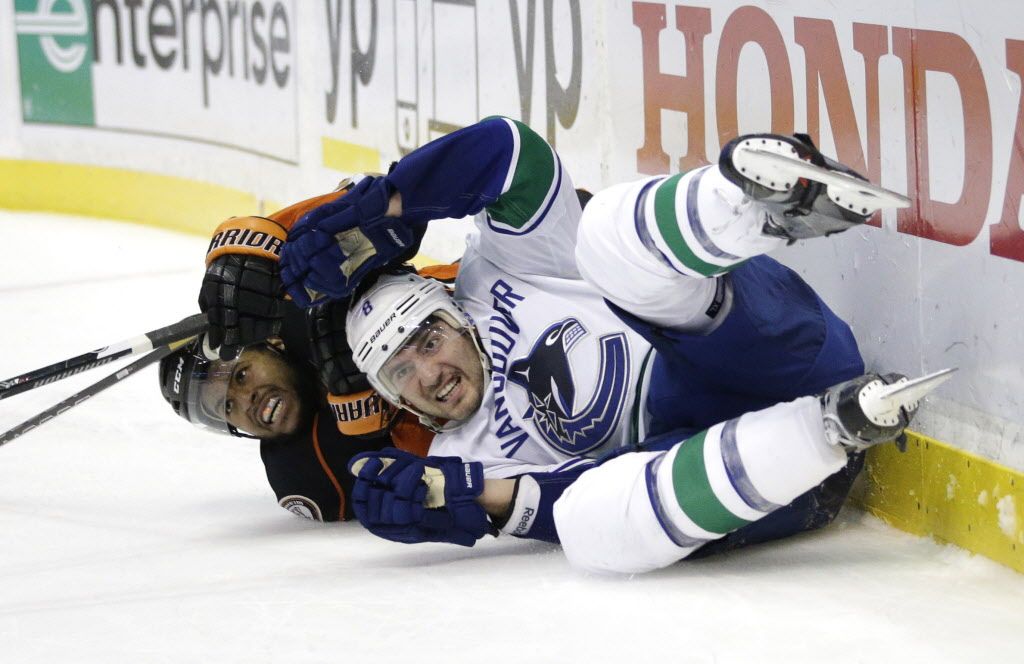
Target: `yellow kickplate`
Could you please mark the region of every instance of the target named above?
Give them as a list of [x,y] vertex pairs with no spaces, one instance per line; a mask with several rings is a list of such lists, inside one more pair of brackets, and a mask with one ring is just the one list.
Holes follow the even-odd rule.
[[129,170],[76,164],[22,160],[0,160],[0,207],[4,208],[61,213],[129,221],[208,236],[219,223],[228,217],[261,213],[260,206],[256,196],[229,188],[181,178]]
[[869,450],[862,491],[854,495],[854,501],[889,524],[913,534],[928,535],[990,558],[1024,573],[1024,474],[973,454],[909,431],[907,451],[901,454],[894,445],[879,446]]
[[381,171],[381,155],[377,149],[325,137],[321,137],[323,166],[348,174],[363,173],[373,173]]

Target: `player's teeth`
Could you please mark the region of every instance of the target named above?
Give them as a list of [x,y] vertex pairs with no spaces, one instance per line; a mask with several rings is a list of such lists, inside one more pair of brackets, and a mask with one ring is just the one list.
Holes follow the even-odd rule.
[[438,401],[443,401],[447,398],[457,385],[460,380],[456,378],[451,381],[437,396]]
[[262,417],[264,424],[270,424],[274,422],[281,400],[278,396],[267,401],[267,404],[263,410]]

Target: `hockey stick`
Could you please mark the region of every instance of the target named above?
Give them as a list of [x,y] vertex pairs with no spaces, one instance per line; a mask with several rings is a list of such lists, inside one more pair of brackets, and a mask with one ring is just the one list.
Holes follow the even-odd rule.
[[196,314],[171,325],[148,332],[112,345],[103,347],[0,382],[0,400],[45,385],[49,384],[111,362],[120,358],[147,352],[161,346],[194,336],[206,330],[208,324],[205,314]]
[[0,447],[83,402],[135,373],[139,370],[162,359],[192,339],[191,337],[169,343],[162,346],[117,371],[94,383],[7,431],[0,434]]

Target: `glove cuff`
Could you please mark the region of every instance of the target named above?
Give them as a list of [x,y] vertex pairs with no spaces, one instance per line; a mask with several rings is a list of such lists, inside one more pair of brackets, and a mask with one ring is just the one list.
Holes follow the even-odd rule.
[[276,263],[280,260],[281,251],[288,234],[287,230],[275,221],[261,217],[251,216],[247,217],[232,217],[221,223],[215,231],[208,248],[206,258],[207,267],[219,257],[228,254],[240,254],[261,257]]
[[328,394],[327,401],[334,413],[337,420],[337,427],[340,433],[346,436],[365,436],[377,434],[387,429],[389,419],[382,405],[379,395],[372,389],[359,392],[345,395]]

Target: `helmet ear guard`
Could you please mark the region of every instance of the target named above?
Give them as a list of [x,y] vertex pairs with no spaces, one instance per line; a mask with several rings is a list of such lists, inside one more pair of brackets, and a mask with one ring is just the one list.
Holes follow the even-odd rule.
[[443,283],[412,273],[382,274],[362,295],[354,299],[346,320],[347,334],[353,350],[353,358],[358,368],[384,399],[417,415],[423,424],[435,430],[441,430],[441,423],[409,406],[379,375],[385,363],[411,338],[428,317],[436,316],[457,330],[468,330],[486,376],[491,363],[482,349],[474,321],[453,298]]
[[177,415],[194,425],[214,432],[228,434],[238,437],[257,438],[241,431],[224,418],[204,406],[201,396],[202,385],[208,378],[212,367],[217,363],[231,365],[234,361],[226,363],[208,357],[203,350],[210,348],[205,341],[205,334],[160,360],[158,375],[162,395]]

